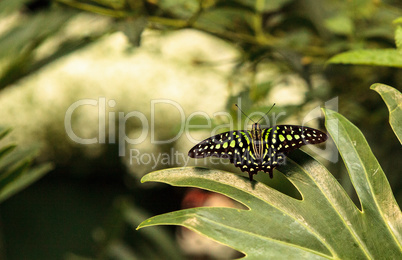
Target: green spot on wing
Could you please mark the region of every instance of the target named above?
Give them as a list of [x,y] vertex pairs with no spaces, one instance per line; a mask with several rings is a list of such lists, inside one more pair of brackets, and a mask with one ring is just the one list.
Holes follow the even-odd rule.
[[230,146],[230,147],[234,148],[236,144],[236,142],[235,140],[231,141]]
[[279,138],[282,143],[285,139],[286,138],[282,135],[279,135]]
[[270,128],[266,130],[265,135],[265,142],[269,142],[268,141],[269,134],[272,129],[273,128]]

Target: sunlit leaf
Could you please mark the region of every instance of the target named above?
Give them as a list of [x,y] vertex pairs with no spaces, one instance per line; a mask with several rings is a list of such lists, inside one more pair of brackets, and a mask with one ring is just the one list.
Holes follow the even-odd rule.
[[402,17],[398,17],[400,18],[397,18],[394,20],[393,21],[394,24],[401,23],[402,23]]
[[380,94],[387,106],[389,111],[389,121],[392,128],[395,134],[401,143],[402,145],[402,94],[396,89],[386,85],[377,83],[372,85],[371,88]]
[[402,68],[402,54],[396,49],[374,49],[372,50],[357,50],[345,52],[334,56],[327,62],[332,63],[351,64],[360,65],[383,66],[386,66]]
[[400,26],[398,26],[395,32],[395,43],[401,55],[402,55],[402,27]]
[[[361,204],[362,212],[361,218],[359,222],[362,226],[356,229],[358,236],[367,248],[367,253],[373,256],[378,255],[373,258],[381,258],[378,252],[382,251],[384,255],[390,256],[392,258],[399,258],[402,254],[402,215],[399,207],[393,195],[387,179],[380,165],[371,150],[366,140],[360,130],[340,114],[330,110],[324,110],[326,121],[326,128],[334,140],[347,169]],[[373,241],[387,241],[386,245],[380,242],[374,244]],[[393,251],[394,257],[388,254]]]
[[180,17],[186,17],[188,18],[196,12],[199,7],[199,1],[197,0],[160,0],[162,1],[158,1],[158,5],[164,10],[174,14]]
[[88,2],[72,0],[56,0],[59,2],[72,7],[75,8],[82,10],[107,16],[119,18],[128,16],[128,12],[124,10],[114,9],[112,8],[120,5],[121,4],[117,2],[114,4],[103,6],[98,4],[94,4],[89,1]]
[[325,20],[325,25],[328,29],[337,34],[346,35],[350,35],[353,33],[354,29],[353,23],[349,16],[344,15],[340,15],[333,17],[331,17]]

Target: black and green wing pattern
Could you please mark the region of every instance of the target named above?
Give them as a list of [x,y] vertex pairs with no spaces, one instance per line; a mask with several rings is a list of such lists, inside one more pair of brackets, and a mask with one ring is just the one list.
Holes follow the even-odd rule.
[[311,144],[317,144],[327,140],[327,135],[319,130],[307,127],[291,125],[278,125],[271,128],[260,129],[259,124],[255,123],[251,131],[242,130],[225,132],[211,137],[199,143],[189,151],[189,156],[193,158],[202,158],[212,156],[229,159],[235,166],[248,173],[251,181],[253,179],[253,175],[258,173],[258,171],[263,171],[269,174],[272,179],[273,175],[273,169],[279,165],[284,164],[288,153],[304,145]]
[[229,159],[231,163],[240,168],[244,172],[252,173],[256,174],[260,170],[262,170],[260,161],[254,154],[252,143],[253,141],[250,131],[230,131],[219,134],[206,139],[195,146],[189,151],[189,157],[194,158],[202,158],[212,156]]

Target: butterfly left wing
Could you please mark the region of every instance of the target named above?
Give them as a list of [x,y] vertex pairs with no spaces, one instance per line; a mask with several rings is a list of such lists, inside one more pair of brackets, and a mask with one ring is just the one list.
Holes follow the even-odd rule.
[[240,170],[249,174],[250,180],[252,180],[252,176],[258,172],[260,164],[260,160],[257,159],[251,148],[252,139],[248,131],[241,131],[231,131],[216,135],[206,139],[193,147],[188,154],[190,158],[202,158],[212,156],[229,159],[231,163],[240,169]]
[[302,126],[290,125],[278,125],[268,129],[263,129],[263,133],[262,137],[264,142],[263,149],[263,156],[261,170],[269,174],[272,179],[273,175],[273,169],[284,162],[286,155],[292,151],[297,149],[304,145],[321,143],[327,140],[327,135],[321,131],[311,128]]
[[272,132],[271,145],[275,145],[277,151],[282,153],[287,154],[292,151],[299,148],[304,145],[321,143],[326,141],[328,137],[325,133],[319,130],[308,127],[303,126],[289,125],[278,125],[272,128],[275,130]]

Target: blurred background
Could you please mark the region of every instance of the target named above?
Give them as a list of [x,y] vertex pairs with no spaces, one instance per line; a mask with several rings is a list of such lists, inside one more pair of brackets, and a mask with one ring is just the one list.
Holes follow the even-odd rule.
[[[277,123],[301,125],[309,112],[331,100],[338,111],[360,128],[385,172],[399,204],[402,200],[401,160],[401,147],[388,123],[388,111],[380,96],[369,88],[372,83],[384,83],[401,90],[402,74],[399,68],[350,65],[337,65],[325,63],[334,55],[350,50],[395,48],[393,20],[402,15],[402,3],[396,0],[255,1],[185,0],[63,0],[55,1],[1,0],[0,8],[0,127],[13,129],[1,144],[12,142],[22,149],[40,144],[41,149],[32,166],[50,163],[54,166],[43,178],[0,204],[0,259],[224,259],[242,256],[236,252],[182,228],[172,227],[152,227],[135,231],[136,226],[150,216],[195,206],[240,206],[223,196],[194,189],[176,188],[161,184],[140,182],[141,177],[149,172],[166,168],[196,165],[221,169],[242,174],[237,168],[227,164],[198,162],[187,157],[188,150],[199,141],[211,136],[211,130],[228,131],[232,125],[247,129],[247,121],[239,119],[235,103],[254,119],[258,119],[276,102],[268,118],[277,117]],[[313,153],[325,165],[355,200],[354,192],[342,161],[332,162]],[[81,138],[98,138],[94,144],[80,144],[71,139],[65,127],[66,112],[76,101],[92,100],[95,104],[76,107],[71,118],[72,131]],[[254,178],[290,195],[297,196],[295,190],[283,175],[275,170],[273,180],[261,173]],[[316,118],[307,125],[324,130],[323,118]],[[122,130],[130,139],[142,141],[132,144],[118,138]],[[118,123],[134,110],[137,116],[126,118],[124,126]],[[189,129],[189,135],[181,134],[182,127],[200,125]],[[101,136],[102,129],[106,130],[104,142]]]

